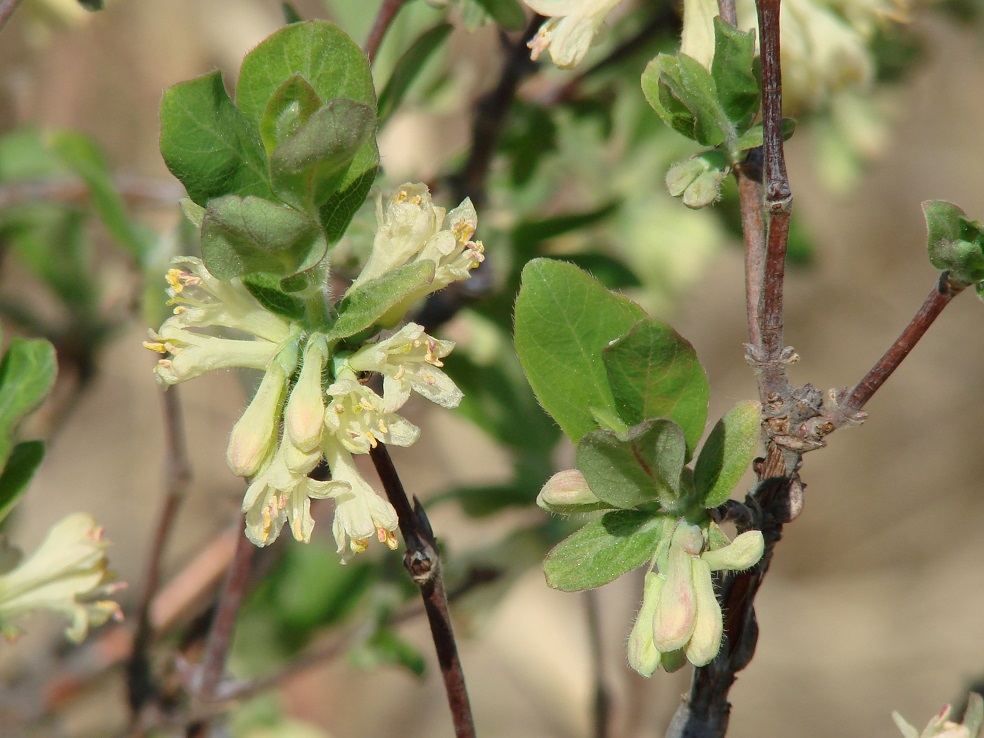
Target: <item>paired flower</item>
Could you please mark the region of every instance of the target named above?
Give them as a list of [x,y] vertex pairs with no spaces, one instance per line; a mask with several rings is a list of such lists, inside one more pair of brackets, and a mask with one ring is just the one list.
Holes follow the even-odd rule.
[[1,555],[9,564],[0,576],[0,631],[8,638],[16,637],[22,631],[12,621],[27,612],[45,610],[66,616],[71,622],[66,631],[67,638],[79,643],[91,627],[100,625],[111,619],[122,620],[122,613],[118,604],[109,597],[126,585],[113,581],[115,576],[106,570],[107,563],[104,553],[109,544],[102,536],[102,530],[89,515],[78,513],[66,517],[53,526],[42,543],[32,556],[18,565],[13,565],[20,555],[18,550],[7,548]]
[[637,672],[648,677],[661,665],[669,672],[683,665],[684,657],[696,666],[707,665],[719,652],[723,629],[722,612],[714,591],[712,572],[722,570],[744,570],[756,564],[764,552],[764,541],[760,531],[749,531],[737,536],[733,542],[713,550],[706,550],[705,534],[699,527],[681,520],[674,529],[665,556],[657,556],[659,571],[649,573],[646,578],[643,603],[630,635],[628,652],[630,664]]
[[523,0],[534,11],[549,18],[528,45],[532,51],[531,57],[535,62],[544,51],[549,50],[552,60],[557,67],[568,69],[575,67],[583,60],[609,12],[622,0]]
[[897,712],[893,712],[893,720],[905,738],[978,738],[981,733],[981,728],[984,723],[984,698],[979,694],[972,692],[969,696],[963,723],[959,724],[950,720],[951,707],[947,704],[938,715],[931,719],[925,730],[920,733],[917,729],[902,718]]

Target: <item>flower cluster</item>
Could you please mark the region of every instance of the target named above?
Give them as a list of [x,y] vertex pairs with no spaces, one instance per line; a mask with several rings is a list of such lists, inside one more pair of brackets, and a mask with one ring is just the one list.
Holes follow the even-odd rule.
[[[331,336],[331,325],[306,325],[268,311],[238,279],[217,280],[199,259],[180,256],[166,276],[174,312],[144,346],[163,355],[154,369],[158,382],[166,387],[215,369],[242,367],[264,372],[254,396],[233,429],[227,451],[229,469],[250,481],[243,502],[247,537],[259,547],[272,543],[287,524],[296,540],[309,541],[315,524],[310,511],[311,499],[335,500],[333,532],[340,553],[364,551],[373,537],[395,549],[396,511],[363,478],[353,458],[381,444],[409,446],[418,439],[419,429],[397,413],[414,392],[448,409],[460,403],[462,393],[440,368],[455,344],[429,337],[421,326],[410,323],[386,338],[351,346]],[[477,225],[475,210],[468,199],[449,213],[433,204],[425,185],[404,184],[389,200],[377,202],[378,230],[368,262],[349,294],[409,263],[427,261],[434,264],[434,279],[422,288],[400,296],[398,307],[389,309],[380,324],[393,324],[418,298],[468,276],[483,259],[482,243],[470,241]],[[382,375],[382,396],[362,382],[370,372]]]
[[1,565],[0,582],[0,631],[8,638],[16,637],[22,631],[13,621],[28,612],[45,610],[66,616],[72,622],[66,629],[67,638],[79,643],[91,627],[100,625],[111,619],[122,620],[122,613],[118,604],[109,597],[124,586],[108,571],[104,552],[110,543],[102,538],[102,530],[89,515],[78,513],[66,517],[53,526],[37,550],[26,560],[18,564],[20,550],[9,547],[0,550]]
[[708,550],[704,530],[681,520],[674,529],[667,549],[663,555],[657,557],[657,571],[648,572],[645,580],[643,602],[629,638],[628,655],[631,667],[644,676],[650,676],[662,665],[668,672],[679,668],[688,660],[697,667],[708,664],[719,652],[723,630],[722,611],[714,591],[712,572],[722,570],[742,570],[753,566],[763,555],[764,541],[760,531],[748,531],[737,536],[733,542],[712,550]]

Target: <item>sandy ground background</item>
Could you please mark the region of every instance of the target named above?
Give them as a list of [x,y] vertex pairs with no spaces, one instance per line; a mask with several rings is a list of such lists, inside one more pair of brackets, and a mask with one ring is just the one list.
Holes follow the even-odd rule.
[[[984,670],[984,451],[980,424],[984,401],[984,305],[968,294],[957,300],[869,407],[871,418],[863,428],[835,434],[827,451],[807,457],[802,476],[809,485],[805,513],[787,532],[759,601],[759,653],[733,689],[733,738],[894,737],[893,708],[920,725]],[[905,92],[889,150],[847,198],[835,198],[818,188],[811,155],[794,139],[789,159],[797,211],[821,243],[814,268],[793,274],[788,285],[787,339],[804,358],[793,379],[825,387],[849,384],[862,375],[912,315],[936,279],[926,260],[920,200],[949,198],[979,217],[984,211],[984,43],[980,37],[931,24],[929,63]],[[243,54],[279,25],[278,3],[258,0],[120,0],[76,30],[54,30],[46,46],[31,51],[14,24],[0,36],[0,84],[4,88],[3,125],[29,120],[85,130],[103,144],[123,172],[167,178],[157,150],[157,106],[162,88],[216,67],[235,71]],[[161,487],[159,402],[138,326],[114,340],[100,375],[52,446],[22,514],[17,539],[34,542],[56,518],[80,508],[95,514],[114,542],[113,561],[123,578],[138,581]],[[486,738],[589,736],[590,667],[580,598],[551,591],[534,570],[461,646],[480,732]],[[451,735],[437,673],[422,682],[396,671],[363,673],[337,662],[293,680],[283,694],[291,710],[337,738],[393,735],[434,738]],[[196,479],[167,566],[174,571],[234,514],[241,489],[222,464],[227,431],[243,400],[229,377],[207,377],[184,392]],[[739,254],[728,249],[712,262],[706,276],[667,317],[695,344],[712,380],[711,417],[717,417],[737,399],[754,395],[753,379],[741,356],[744,333]],[[625,668],[623,647],[638,594],[638,582],[624,580],[601,590],[607,676],[615,689],[617,737],[659,736],[687,683],[684,674],[643,681]],[[492,450],[488,466],[449,452],[441,440],[482,444],[476,430],[417,406],[418,423],[441,423],[424,458],[444,467],[450,481],[493,481],[500,477]],[[383,156],[396,172],[443,149],[447,129],[416,137],[412,153],[393,135],[382,140]],[[445,509],[433,520],[440,536],[459,547],[494,537]],[[67,736],[99,736],[104,709],[93,703],[64,729]],[[44,669],[29,638],[5,649],[8,668]],[[421,466],[408,470],[408,485],[423,496],[447,485]],[[407,637],[426,646],[425,628],[413,624]],[[321,12],[315,0],[295,4],[310,17]],[[0,726],[0,736],[17,735],[15,726]]]

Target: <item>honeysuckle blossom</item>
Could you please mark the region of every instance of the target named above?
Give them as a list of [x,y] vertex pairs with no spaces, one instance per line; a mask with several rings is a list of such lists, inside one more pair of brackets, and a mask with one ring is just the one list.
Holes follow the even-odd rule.
[[419,428],[395,413],[386,411],[383,400],[374,391],[358,382],[350,369],[347,376],[341,376],[327,390],[331,399],[324,417],[324,424],[342,446],[352,454],[367,453],[381,442],[390,445],[405,447],[412,445],[419,436]]
[[577,65],[583,60],[609,12],[622,0],[523,0],[531,9],[548,18],[528,45],[532,51],[531,58],[536,61],[544,51],[549,50],[552,60],[557,67],[568,69]]
[[723,630],[722,611],[714,592],[712,570],[743,570],[752,566],[762,557],[764,542],[760,531],[748,531],[738,536],[729,544],[713,550],[705,550],[705,537],[700,527],[681,521],[674,529],[665,559],[658,572],[651,572],[647,577],[643,603],[630,636],[629,649],[629,664],[642,675],[649,676],[662,664],[669,672],[683,664],[682,654],[696,666],[706,665],[718,654]]
[[272,362],[261,380],[259,387],[244,413],[233,427],[227,451],[227,464],[235,475],[245,477],[252,477],[271,453],[276,444],[280,418],[280,409],[288,379],[287,375],[277,362]]
[[394,551],[397,546],[395,534],[398,524],[398,518],[395,510],[389,502],[378,495],[364,479],[356,466],[351,454],[332,436],[325,436],[324,452],[334,480],[345,484],[348,488],[334,496],[335,512],[332,530],[337,546],[338,553],[343,554],[348,546],[352,553],[360,553],[366,549],[371,538],[376,538]]
[[410,263],[432,262],[435,270],[434,277],[429,283],[408,294],[383,317],[383,325],[391,325],[398,321],[417,300],[454,282],[469,279],[471,271],[484,260],[482,243],[470,241],[477,227],[477,215],[469,198],[447,214],[444,208],[433,204],[426,185],[408,183],[401,186],[389,199],[377,199],[377,229],[369,259],[350,289],[355,290],[367,282],[381,277],[395,269]]
[[122,613],[118,604],[108,597],[126,585],[113,581],[114,575],[107,571],[107,562],[104,553],[109,544],[102,536],[102,530],[88,514],[77,513],[68,516],[54,525],[38,548],[28,559],[0,575],[0,630],[8,639],[16,636],[22,631],[12,621],[27,612],[45,610],[66,616],[72,621],[65,631],[71,641],[80,642],[90,629],[112,619],[122,620]]
[[940,713],[932,718],[924,731],[920,732],[901,717],[898,712],[893,712],[893,720],[905,738],[978,738],[981,734],[981,729],[984,722],[984,699],[978,694],[973,692],[969,695],[967,708],[961,725],[950,720],[951,706],[947,704]]
[[374,371],[383,375],[383,395],[385,411],[394,411],[404,405],[412,390],[445,408],[456,407],[462,398],[462,391],[440,369],[444,364],[439,360],[448,355],[454,346],[454,342],[435,339],[426,334],[420,325],[409,323],[390,337],[365,346],[350,357],[347,362],[355,371]]
[[713,26],[713,18],[719,14],[718,0],[683,0],[683,20],[680,52],[687,55],[701,63],[705,68],[710,69],[713,58],[715,46],[715,40]]
[[245,514],[246,534],[250,541],[259,546],[269,545],[277,539],[285,523],[289,523],[294,538],[299,541],[308,542],[315,526],[310,510],[310,499],[325,499],[345,493],[349,486],[345,481],[335,479],[326,481],[314,479],[308,475],[317,465],[321,458],[321,452],[299,456],[307,462],[302,465],[290,462],[290,456],[297,451],[288,438],[284,438],[269,462],[252,480],[243,499],[242,510]]

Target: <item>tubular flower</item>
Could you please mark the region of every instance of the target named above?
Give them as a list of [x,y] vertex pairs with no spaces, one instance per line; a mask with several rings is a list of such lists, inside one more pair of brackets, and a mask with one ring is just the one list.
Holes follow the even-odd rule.
[[[320,452],[305,455],[299,454],[288,438],[284,438],[269,462],[251,482],[244,497],[241,510],[245,513],[247,538],[257,546],[267,546],[277,539],[285,523],[289,523],[294,538],[299,541],[309,542],[315,523],[310,512],[310,500],[330,498],[347,492],[349,485],[341,480],[320,481],[307,476],[316,467],[321,458]],[[291,463],[291,455],[303,459],[304,463]]]
[[348,359],[350,367],[356,371],[376,371],[384,376],[383,393],[385,411],[395,411],[404,405],[412,390],[445,408],[456,407],[462,399],[463,393],[440,369],[444,364],[439,360],[448,355],[454,346],[454,342],[435,339],[425,334],[421,326],[410,323],[388,338],[363,347]]
[[622,0],[523,0],[536,13],[549,17],[528,45],[532,51],[531,57],[535,62],[545,50],[549,50],[552,60],[557,67],[568,69],[575,67],[583,60],[607,15]]
[[343,554],[347,544],[352,553],[361,553],[367,549],[370,538],[375,537],[394,551],[397,546],[395,534],[398,524],[397,512],[388,501],[380,497],[364,479],[356,466],[350,453],[332,436],[325,436],[324,452],[334,480],[346,484],[347,490],[333,496],[335,501],[335,515],[332,527],[338,553]]
[[350,369],[327,389],[331,399],[327,410],[324,415],[324,424],[344,448],[352,454],[367,453],[381,442],[390,445],[405,447],[412,445],[419,436],[419,428],[395,413],[385,411],[383,399],[370,389],[357,381]]
[[33,555],[24,562],[0,575],[0,629],[7,638],[17,637],[21,631],[11,620],[31,611],[48,610],[68,617],[71,621],[65,632],[70,641],[80,642],[91,628],[100,625],[111,619],[122,620],[122,613],[118,604],[108,597],[126,585],[113,581],[114,577],[106,568],[107,563],[104,553],[109,544],[102,536],[102,530],[88,514],[77,513],[68,516],[54,525]]
[[705,538],[701,528],[681,521],[674,530],[665,559],[658,572],[651,572],[647,577],[642,608],[630,635],[629,652],[630,665],[643,676],[650,676],[660,664],[670,672],[683,664],[683,655],[696,666],[705,666],[718,654],[723,631],[722,612],[714,592],[712,570],[743,570],[752,566],[762,557],[764,542],[760,531],[749,531],[740,535],[731,543],[711,551],[705,551]]
[[[173,263],[187,265],[187,269],[172,268],[166,275],[171,304],[175,304],[174,314],[165,321],[158,332],[151,332],[151,341],[144,342],[144,347],[164,355],[154,369],[158,383],[164,388],[214,370],[238,367],[261,369],[293,339],[298,331],[288,321],[264,309],[237,280],[224,281],[216,279],[209,274],[200,260],[189,257],[179,257]],[[213,327],[230,329],[249,334],[256,339],[239,340],[215,337],[195,330]]]
[[257,391],[246,410],[234,426],[227,451],[227,464],[235,475],[245,477],[253,477],[276,445],[280,417],[280,409],[288,378],[278,363],[274,360],[264,375]]

